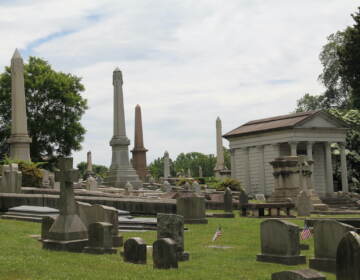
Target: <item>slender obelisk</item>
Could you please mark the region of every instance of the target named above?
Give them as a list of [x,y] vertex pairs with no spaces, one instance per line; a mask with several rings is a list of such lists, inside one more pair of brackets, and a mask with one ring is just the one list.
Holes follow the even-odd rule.
[[112,147],[112,161],[108,175],[103,184],[116,187],[124,187],[127,182],[130,182],[135,187],[140,186],[141,182],[133,167],[130,165],[129,158],[129,147],[130,141],[126,136],[125,119],[122,84],[123,85],[122,73],[119,68],[116,68],[113,73],[114,99],[114,119],[113,136],[110,142],[110,146]]
[[11,125],[11,135],[7,142],[10,144],[10,159],[30,161],[30,147],[31,139],[28,134],[27,124],[26,105],[25,98],[24,75],[24,67],[23,60],[18,50],[16,49],[13,56],[11,60],[11,78],[12,82],[11,87],[11,100],[12,104],[11,113],[12,120]]
[[221,176],[220,172],[224,170],[225,169],[224,160],[223,146],[222,137],[222,126],[221,121],[219,117],[217,117],[216,122],[216,142],[217,154],[217,158],[216,165],[214,169],[215,175],[217,177],[221,177]]
[[164,178],[169,178],[170,176],[170,162],[169,153],[166,151],[165,151],[163,159],[164,167]]
[[135,110],[135,128],[134,145],[134,149],[131,151],[133,155],[133,166],[140,178],[140,179],[144,181],[148,173],[147,171],[146,158],[146,152],[148,151],[144,146],[143,136],[142,121],[141,109],[140,105],[136,105]]

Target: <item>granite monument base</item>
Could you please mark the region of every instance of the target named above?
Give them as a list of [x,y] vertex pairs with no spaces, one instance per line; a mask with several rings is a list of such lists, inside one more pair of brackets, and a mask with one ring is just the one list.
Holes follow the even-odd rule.
[[60,241],[47,239],[42,241],[43,245],[43,249],[53,250],[58,251],[80,252],[82,252],[84,248],[84,247],[88,245],[88,239],[75,240],[65,241]]
[[258,254],[256,258],[257,260],[258,261],[265,262],[278,263],[280,264],[291,265],[306,264],[306,257],[304,256],[285,256]]
[[115,254],[117,253],[117,249],[113,248],[95,247],[85,247],[83,251],[84,253],[95,254]]
[[313,269],[325,272],[334,273],[336,273],[336,259],[328,258],[314,258],[309,260],[309,267]]

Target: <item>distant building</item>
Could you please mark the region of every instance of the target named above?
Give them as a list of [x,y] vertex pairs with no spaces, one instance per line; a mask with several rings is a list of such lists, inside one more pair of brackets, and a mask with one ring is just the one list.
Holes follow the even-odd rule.
[[307,155],[308,159],[314,161],[312,178],[315,191],[322,197],[329,193],[334,192],[333,173],[333,169],[331,157],[331,143],[339,143],[341,154],[342,178],[342,190],[348,193],[347,169],[346,165],[345,144],[347,125],[342,121],[323,111],[310,111],[251,121],[225,134],[223,137],[228,139],[231,153],[231,171],[232,177],[239,180],[247,191],[251,193],[263,193],[267,195],[271,194],[274,186],[273,169],[269,162],[273,161],[277,157],[293,155]]

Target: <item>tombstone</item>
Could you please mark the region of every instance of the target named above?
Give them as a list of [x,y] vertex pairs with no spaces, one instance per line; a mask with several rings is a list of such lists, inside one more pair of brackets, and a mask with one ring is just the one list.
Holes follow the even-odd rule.
[[247,204],[248,204],[248,200],[249,200],[248,196],[244,190],[240,190],[239,197],[239,206],[241,206]]
[[175,241],[177,247],[177,251],[176,249],[178,261],[185,261],[189,259],[189,253],[184,252],[184,219],[181,215],[169,214],[157,213],[157,239],[166,238],[170,238]]
[[166,179],[163,184],[163,188],[165,192],[171,192],[172,190],[172,188],[170,184]]
[[197,193],[200,193],[201,192],[201,188],[198,182],[196,181],[194,181],[192,185],[193,191]]
[[131,183],[128,181],[125,185],[125,187],[124,187],[127,192],[132,192],[134,189]]
[[88,245],[84,248],[83,252],[85,253],[94,254],[114,254],[118,251],[113,247],[112,240],[112,224],[109,223],[97,222],[89,225],[89,230],[88,232],[89,236],[89,240]]
[[203,176],[203,171],[201,166],[199,166],[199,177],[202,178]]
[[1,185],[1,192],[6,193],[21,193],[22,177],[22,173],[19,171],[18,164],[12,163],[11,164],[2,166],[2,176],[0,177]]
[[337,249],[336,262],[336,280],[360,280],[360,236],[356,232],[350,231],[343,237],[339,244]]
[[311,212],[313,209],[313,207],[310,194],[308,194],[306,190],[304,190],[299,193],[299,194],[296,201],[297,212],[298,216],[310,216]]
[[205,201],[204,197],[197,196],[190,193],[188,196],[181,196],[177,198],[176,204],[177,210],[177,214],[183,216],[184,218],[184,222],[190,224],[207,224],[208,220],[205,218]]
[[265,194],[255,194],[255,199],[260,201],[264,201],[265,203],[266,199],[265,196],[263,195]]
[[146,264],[146,259],[147,255],[146,251],[147,249],[146,244],[142,238],[136,237],[135,237],[128,239],[124,244],[124,250],[123,257],[125,262],[128,262],[136,264]]
[[155,181],[154,177],[151,176],[149,179],[149,182],[151,185],[155,183]]
[[347,224],[342,223],[332,220],[324,220],[326,219],[317,221],[314,225],[314,258],[309,260],[309,267],[316,270],[334,273],[336,272],[336,253],[338,246],[340,242],[347,232],[356,230],[357,229]]
[[43,248],[53,250],[60,250],[81,252],[88,241],[88,233],[86,227],[78,215],[75,200],[73,188],[73,183],[78,181],[79,177],[79,171],[72,168],[73,162],[73,158],[60,158],[58,162],[60,171],[55,172],[56,181],[60,181],[60,196],[59,207],[60,213],[51,227],[48,234],[48,239],[43,240]]
[[233,209],[232,193],[230,188],[226,188],[225,192],[224,193],[224,211],[230,213],[232,213]]
[[190,191],[191,190],[191,186],[189,182],[187,180],[184,185],[184,189]]
[[90,175],[89,175],[86,180],[85,183],[86,189],[90,191],[96,191],[98,187],[98,184],[96,179]]
[[176,242],[170,238],[163,238],[156,240],[153,244],[153,267],[159,269],[165,269],[178,268],[178,261],[176,252],[177,248]]
[[271,280],[326,280],[326,277],[320,273],[314,270],[308,269],[304,269],[300,270],[284,271],[273,273],[272,274]]
[[50,186],[49,173],[50,173],[49,171],[44,169],[40,169],[41,175],[42,173],[42,178],[41,187],[45,188],[49,188]]
[[46,216],[42,218],[41,231],[41,239],[43,240],[48,239],[48,234],[51,227],[55,221],[55,217],[51,216]]
[[276,263],[290,265],[305,264],[306,260],[305,256],[300,256],[300,239],[299,234],[300,230],[298,226],[292,223],[285,221],[274,219],[269,219],[262,222],[260,226],[261,250],[261,254],[257,254],[257,261]]

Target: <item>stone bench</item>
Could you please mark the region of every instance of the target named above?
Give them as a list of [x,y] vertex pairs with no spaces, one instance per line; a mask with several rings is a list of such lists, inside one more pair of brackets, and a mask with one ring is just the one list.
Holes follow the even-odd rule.
[[[240,206],[240,215],[246,217],[250,216],[255,217],[267,217],[265,216],[274,217],[293,217],[291,214],[291,210],[295,210],[295,204],[293,203],[266,203],[254,204],[248,203],[250,204],[244,204]],[[286,213],[285,216],[280,215],[282,210]],[[268,214],[266,216],[265,214],[265,210],[268,210]]]

